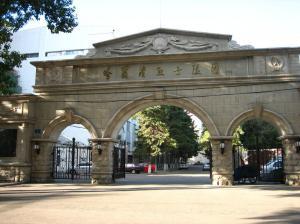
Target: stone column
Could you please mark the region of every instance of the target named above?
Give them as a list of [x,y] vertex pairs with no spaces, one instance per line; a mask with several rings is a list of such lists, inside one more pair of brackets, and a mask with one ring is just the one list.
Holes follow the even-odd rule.
[[286,135],[288,136],[283,136],[281,137],[283,146],[284,156],[283,160],[285,177],[285,182],[287,185],[300,186],[300,152],[297,153],[296,147],[295,145],[296,141],[300,141],[300,135]]
[[[110,138],[98,138],[96,139],[92,139],[93,144],[92,155],[92,181],[91,179],[92,184],[108,184],[113,182],[113,150],[114,144],[116,141]],[[101,145],[101,149],[99,152],[97,145],[99,144]]]
[[[31,181],[34,182],[52,182],[53,180],[53,146],[57,142],[49,139],[32,139],[32,170]],[[39,149],[33,149],[35,144],[39,146]]]
[[[212,185],[222,186],[226,186],[234,184],[233,183],[233,169],[232,148],[232,137],[230,136],[215,136],[211,138],[212,152]],[[220,146],[221,142],[224,142],[224,146],[225,146],[223,154],[221,151]]]

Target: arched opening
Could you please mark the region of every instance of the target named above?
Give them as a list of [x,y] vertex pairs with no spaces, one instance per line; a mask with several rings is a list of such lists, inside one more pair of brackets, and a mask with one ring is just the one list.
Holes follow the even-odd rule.
[[[145,184],[149,183],[164,184],[176,184],[185,183],[198,184],[202,183],[209,184],[210,180],[209,170],[203,171],[203,165],[208,164],[210,160],[200,148],[200,136],[203,132],[203,122],[193,113],[184,107],[178,107],[178,103],[154,102],[146,103],[142,107],[134,108],[118,119],[121,124],[116,124],[116,129],[112,131],[113,137],[117,132],[117,138],[124,146],[124,160],[126,164],[125,169],[127,172],[125,180],[117,180],[118,183],[136,183]],[[209,124],[211,128],[214,125]]]
[[279,138],[281,133],[273,124],[260,118],[253,118],[251,119],[247,119],[238,126],[233,134],[233,155],[234,177],[235,183],[241,183],[250,182],[248,183],[264,182],[275,183],[273,182],[284,183],[283,162],[284,162],[283,155],[282,143]]
[[63,129],[58,137],[57,142],[53,149],[53,178],[57,181],[65,181],[69,180],[76,181],[84,181],[82,180],[90,181],[91,177],[92,161],[92,148],[90,140],[92,136],[89,132],[83,125],[79,124],[72,124]]
[[[74,180],[81,181],[83,180],[90,181],[91,177],[92,161],[92,149],[90,139],[97,138],[97,134],[92,124],[85,118],[75,114],[69,110],[65,110],[63,114],[50,121],[43,133],[43,139],[50,142],[45,149],[51,165],[49,169],[54,180],[59,181]],[[54,146],[52,142],[56,142]]]

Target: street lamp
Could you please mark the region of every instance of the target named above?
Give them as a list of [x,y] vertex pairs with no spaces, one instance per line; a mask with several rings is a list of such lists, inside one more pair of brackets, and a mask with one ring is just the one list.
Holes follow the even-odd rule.
[[300,139],[299,139],[297,141],[296,139],[295,145],[297,154],[298,153],[300,153]]
[[103,148],[101,144],[101,142],[98,142],[96,146],[96,148],[98,152],[99,155],[101,155],[103,150]]
[[222,141],[220,144],[221,155],[222,154],[224,154],[225,147],[225,143]]
[[33,146],[33,148],[38,155],[40,152],[40,146],[36,141]]

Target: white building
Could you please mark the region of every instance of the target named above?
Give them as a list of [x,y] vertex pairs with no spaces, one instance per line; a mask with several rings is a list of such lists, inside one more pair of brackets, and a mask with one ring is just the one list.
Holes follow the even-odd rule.
[[[53,34],[45,27],[41,27],[21,30],[15,33],[13,37],[12,49],[26,55],[27,59],[22,62],[22,67],[16,69],[20,78],[19,79],[19,83],[22,89],[22,93],[33,93],[33,86],[35,83],[35,67],[29,63],[32,61],[57,60],[74,58],[78,56],[87,54],[89,50],[93,48],[92,44],[105,40],[114,38],[114,32],[113,28],[107,27],[106,28],[94,26],[86,26],[84,27],[76,27],[72,33],[65,33]],[[129,119],[120,130],[120,140],[125,141],[129,157],[132,156],[132,152],[134,151],[134,144],[136,140],[136,130],[137,126],[136,121]],[[66,139],[74,137],[79,139],[83,136],[76,136],[76,131],[78,134],[78,130],[74,129],[68,131],[67,135],[60,137]]]
[[23,61],[21,68],[16,69],[20,77],[20,85],[22,88],[22,93],[32,93],[33,89],[32,87],[35,82],[35,67],[30,64],[31,61],[58,60],[74,58],[75,56],[86,54],[90,48],[93,48],[91,44],[113,38],[114,33],[113,28],[106,28],[94,26],[87,26],[83,27],[76,27],[72,33],[66,33],[52,34],[46,27],[42,27],[20,30],[14,34],[12,44],[12,50],[15,50],[27,56],[27,60]]

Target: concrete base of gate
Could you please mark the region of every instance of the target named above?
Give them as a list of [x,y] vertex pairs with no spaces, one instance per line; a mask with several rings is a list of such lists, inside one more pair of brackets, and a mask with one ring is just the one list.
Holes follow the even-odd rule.
[[112,177],[112,173],[108,173],[101,172],[97,173],[94,173],[92,174],[92,178],[91,183],[96,185],[97,184],[110,184],[114,182]]
[[30,182],[31,166],[31,164],[25,163],[20,163],[14,162],[16,163],[1,163],[0,166],[0,181],[18,182],[22,182],[25,183]]
[[216,173],[218,174],[214,173],[212,175],[212,185],[219,186],[229,186],[233,185],[233,176],[232,174],[222,173],[224,174]]
[[285,178],[285,182],[287,185],[294,186],[300,186],[300,172],[296,172],[298,173],[292,173],[286,174]]
[[34,183],[50,183],[54,182],[53,178],[50,172],[42,171],[33,171],[32,173],[31,182]]

